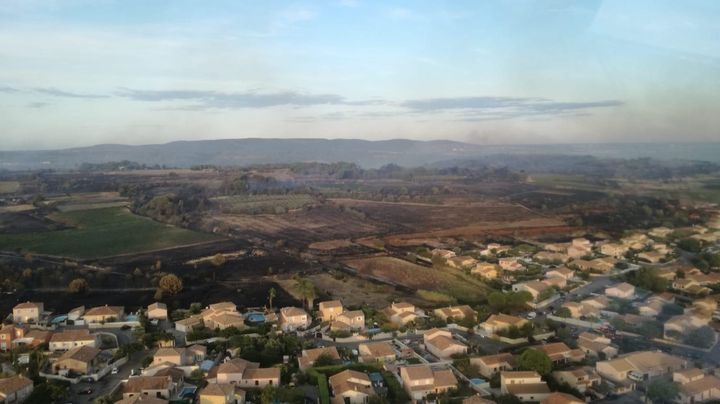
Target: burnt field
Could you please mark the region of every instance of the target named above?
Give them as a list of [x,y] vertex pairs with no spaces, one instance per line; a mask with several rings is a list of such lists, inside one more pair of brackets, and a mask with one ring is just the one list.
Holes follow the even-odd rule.
[[[275,288],[277,295],[273,302],[274,306],[280,307],[288,305],[298,305],[302,304],[289,294],[275,282],[263,279],[233,283],[232,285],[219,283],[207,283],[195,286],[188,286],[179,295],[167,297],[162,300],[171,309],[186,308],[192,303],[199,303],[206,305],[222,301],[231,301],[237,304],[240,308],[253,307],[261,307],[267,305],[268,289]],[[12,307],[20,302],[29,301],[43,301],[47,310],[51,310],[56,314],[66,313],[73,308],[84,305],[86,308],[103,305],[116,305],[125,306],[126,312],[135,311],[139,308],[154,302],[154,290],[138,291],[114,291],[110,292],[101,290],[95,291],[91,290],[86,294],[73,294],[65,292],[35,290],[23,291],[12,294],[3,294],[0,300],[0,312],[5,313],[12,312]]]

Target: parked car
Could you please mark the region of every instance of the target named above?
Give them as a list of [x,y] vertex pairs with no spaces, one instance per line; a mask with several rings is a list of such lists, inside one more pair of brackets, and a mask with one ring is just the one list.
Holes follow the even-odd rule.
[[118,370],[119,371],[117,367],[113,367],[111,371],[111,374],[118,374]]
[[535,312],[529,312],[527,315],[527,319],[530,319],[531,320],[536,318],[537,317],[537,313]]
[[78,395],[88,395],[92,394],[93,390],[90,388],[86,388],[88,389],[84,389],[78,392]]

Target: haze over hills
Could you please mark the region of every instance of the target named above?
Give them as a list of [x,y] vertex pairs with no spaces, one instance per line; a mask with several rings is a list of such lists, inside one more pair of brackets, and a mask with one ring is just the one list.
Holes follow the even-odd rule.
[[493,155],[588,155],[603,158],[630,158],[647,157],[665,160],[692,160],[720,162],[720,143],[626,144],[555,144],[533,145],[481,145],[445,140],[423,141],[401,139],[377,141],[353,139],[274,139],[246,138],[234,139],[191,141],[178,141],[164,144],[134,145],[108,144],[56,150],[20,151],[0,151],[0,168],[12,170],[44,168],[61,169],[73,169],[84,163],[101,163],[126,160],[148,165],[163,165],[173,167],[189,167],[195,165],[245,166],[257,164],[301,162],[353,162],[369,169],[391,163],[406,166],[419,166],[457,160],[465,160]]

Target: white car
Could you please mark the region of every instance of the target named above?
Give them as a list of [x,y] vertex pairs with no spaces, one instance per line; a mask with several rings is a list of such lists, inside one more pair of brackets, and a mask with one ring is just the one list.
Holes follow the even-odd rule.
[[111,374],[118,374],[118,370],[119,371],[117,367],[113,367],[111,371]]
[[535,312],[529,312],[527,315],[527,319],[530,319],[531,320],[536,318],[537,317],[537,313]]

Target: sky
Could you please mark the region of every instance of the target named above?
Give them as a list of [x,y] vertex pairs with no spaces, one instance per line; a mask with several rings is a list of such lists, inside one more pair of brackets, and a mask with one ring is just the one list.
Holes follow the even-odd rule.
[[106,143],[143,144],[183,140],[255,137],[277,138],[448,139],[481,144],[510,144],[720,141],[720,1],[628,0],[369,1],[365,0],[268,1],[136,0],[0,0],[0,150],[62,148]]

